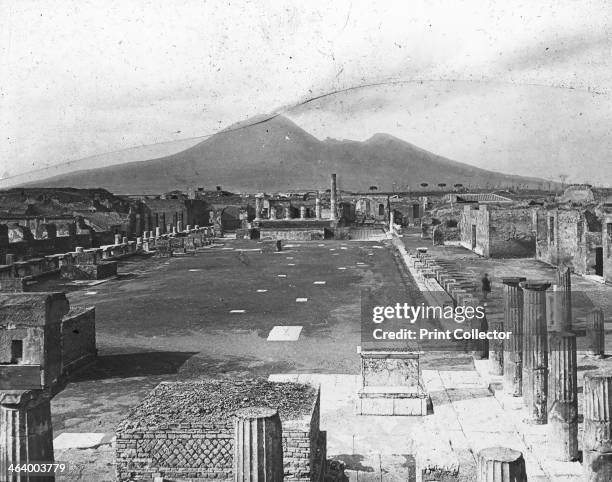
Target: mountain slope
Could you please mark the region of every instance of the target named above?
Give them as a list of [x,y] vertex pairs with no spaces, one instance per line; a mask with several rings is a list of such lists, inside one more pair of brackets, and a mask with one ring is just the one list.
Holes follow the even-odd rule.
[[230,191],[280,191],[292,189],[327,187],[330,173],[337,172],[340,188],[351,190],[366,190],[373,184],[382,190],[414,188],[424,181],[432,185],[440,183],[479,186],[520,183],[536,186],[542,181],[489,171],[441,157],[387,134],[376,134],[364,142],[332,139],[319,140],[283,116],[252,118],[248,122],[234,125],[179,153],[161,158],[71,173],[36,182],[36,185],[55,186],[102,187],[116,193],[153,193],[199,186],[210,188],[218,184]]

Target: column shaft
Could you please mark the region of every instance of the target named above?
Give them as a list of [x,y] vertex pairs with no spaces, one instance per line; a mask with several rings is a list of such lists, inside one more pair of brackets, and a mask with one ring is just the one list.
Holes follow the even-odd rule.
[[503,278],[504,290],[504,329],[512,333],[508,340],[504,341],[504,391],[509,395],[517,397],[522,396],[522,360],[523,338],[523,292],[518,283],[525,281],[527,278]]
[[583,445],[583,460],[584,480],[599,482],[609,482],[612,478],[612,369],[592,371],[584,373],[584,422]]

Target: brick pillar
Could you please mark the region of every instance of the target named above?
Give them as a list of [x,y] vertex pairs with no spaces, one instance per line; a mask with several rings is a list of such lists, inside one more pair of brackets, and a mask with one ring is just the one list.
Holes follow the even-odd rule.
[[583,445],[583,460],[584,480],[600,482],[609,482],[612,478],[612,369],[589,371],[584,374],[584,422]]
[[527,482],[527,478],[524,459],[522,453],[519,451],[503,447],[492,447],[481,450],[477,456],[477,482]]
[[549,357],[548,396],[547,404],[549,408],[548,421],[547,444],[551,458],[563,461],[570,461],[578,459],[578,407],[577,384],[576,339],[576,335],[570,332],[553,332],[549,333],[548,343]]
[[316,219],[321,219],[321,201],[319,197],[317,197],[315,201],[315,215]]
[[336,220],[337,218],[336,206],[337,202],[337,178],[334,172],[331,176],[331,180],[330,203],[330,220]]
[[50,482],[55,480],[54,476],[30,477],[22,473],[21,475],[8,470],[11,464],[15,465],[36,462],[54,463],[53,438],[50,404],[50,396],[42,390],[28,390],[26,391],[16,391],[0,392],[0,480],[20,482],[31,481]]
[[556,270],[556,277],[555,282],[556,288],[554,292],[554,306],[553,325],[555,330],[562,331],[570,331],[572,326],[571,281],[571,277],[570,268],[566,267],[558,267]]
[[523,401],[527,409],[527,415],[526,422],[537,424],[545,424],[547,419],[547,338],[546,313],[546,290],[550,287],[550,283],[542,281],[526,281],[519,284],[523,290],[524,304],[523,314],[524,318],[523,354],[522,358],[523,364]]
[[602,308],[597,308],[592,310],[587,314],[586,325],[587,347],[587,351],[591,356],[604,357],[605,338],[604,323],[604,316]]
[[523,277],[502,277],[504,298],[504,329],[513,334],[503,343],[504,353],[503,359],[504,371],[504,392],[511,396],[518,397],[522,395],[522,356],[523,334],[523,292],[519,284],[527,279]]
[[264,407],[255,407],[238,410],[234,422],[234,482],[282,482],[284,475],[281,421],[276,410]]

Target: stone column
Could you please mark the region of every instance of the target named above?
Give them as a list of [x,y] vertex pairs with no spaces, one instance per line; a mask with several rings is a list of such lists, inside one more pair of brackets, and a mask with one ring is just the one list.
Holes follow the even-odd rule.
[[176,232],[182,232],[183,230],[183,224],[182,220],[179,219],[176,224]]
[[54,463],[53,440],[53,433],[51,420],[50,397],[47,393],[41,390],[29,390],[27,391],[12,391],[0,392],[0,480],[7,481],[25,481],[34,480],[42,482],[51,482],[55,480],[54,475],[31,478],[24,474],[20,475],[8,470],[11,464],[16,465],[38,462]]
[[392,210],[390,211],[389,220],[389,230],[392,234],[394,231],[394,211]]
[[548,373],[547,358],[546,294],[546,290],[550,287],[550,283],[542,281],[526,281],[519,284],[523,290],[524,302],[524,309],[523,366],[523,401],[527,409],[527,415],[526,422],[536,424],[545,424],[547,419],[547,377]]
[[315,201],[315,215],[316,219],[321,219],[321,201],[319,197],[317,197]]
[[553,325],[555,330],[563,331],[567,331],[571,330],[572,322],[571,285],[571,275],[570,268],[564,266],[556,268],[556,275],[555,284],[556,288],[554,292],[554,304]]
[[492,447],[481,450],[478,454],[477,459],[477,482],[527,482],[527,478],[524,459],[522,453],[519,451],[503,447]]
[[549,356],[548,397],[547,404],[549,408],[548,417],[547,444],[550,456],[556,460],[569,461],[578,459],[578,407],[577,384],[576,339],[576,335],[570,332],[561,332],[551,331],[549,335],[548,344]]
[[612,369],[589,371],[584,374],[584,422],[583,445],[583,460],[584,480],[599,482],[609,482],[612,478]]
[[140,236],[142,233],[142,219],[140,214],[136,214],[135,217],[135,232],[136,236]]
[[282,482],[284,477],[282,438],[282,430],[280,418],[276,410],[264,407],[244,408],[236,412],[236,417],[234,423],[234,482]]
[[157,226],[155,229],[155,238],[159,238],[161,235],[161,227]]
[[513,333],[504,343],[503,347],[504,351],[503,361],[504,373],[504,392],[510,396],[519,397],[522,395],[522,357],[523,335],[523,292],[519,284],[527,279],[523,277],[502,277],[504,296],[504,330]]
[[334,172],[331,176],[331,180],[330,203],[330,220],[337,220],[337,210],[336,206],[337,202],[337,178]]
[[127,243],[128,245],[128,239],[127,237],[123,237],[122,240],[122,244],[126,245]]
[[305,206],[301,206],[299,210],[300,218],[301,219],[305,219],[306,217],[306,208]]
[[269,219],[271,220],[275,220],[277,219],[277,215],[276,208],[275,206],[270,205],[269,212]]
[[116,245],[121,244],[122,238],[120,234],[115,234],[114,237],[114,244]]
[[586,324],[587,348],[587,353],[593,356],[602,357],[604,356],[605,339],[604,322],[604,314],[601,308],[592,309],[587,315]]
[[256,197],[255,200],[255,221],[260,221],[261,219],[263,200],[261,197]]
[[[489,352],[489,340],[485,339],[473,339],[469,341],[472,346],[472,356],[476,359],[487,359]],[[488,323],[486,315],[482,318],[478,318],[475,316],[471,319],[470,324],[471,329],[486,333],[488,330]],[[478,305],[478,301],[470,295],[468,295],[461,304],[465,306],[471,306],[475,310]]]
[[290,205],[289,205],[285,207],[285,219],[291,219],[291,209]]
[[[500,376],[504,375],[504,345],[505,341],[500,339],[492,339],[489,343],[489,351],[488,355],[489,361],[489,372],[493,375]],[[493,320],[488,320],[488,331],[493,332],[500,332],[504,331],[504,322],[500,319]]]

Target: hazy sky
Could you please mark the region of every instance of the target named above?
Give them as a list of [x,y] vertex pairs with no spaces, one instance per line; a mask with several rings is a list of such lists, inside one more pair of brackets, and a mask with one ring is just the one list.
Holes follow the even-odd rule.
[[[15,174],[88,156],[136,146],[206,135],[254,115],[280,110],[318,137],[365,139],[376,132],[388,132],[424,148],[453,159],[496,170],[554,178],[565,172],[573,180],[612,183],[612,6],[609,1],[421,1],[375,2],[341,1],[251,2],[205,1],[49,1],[3,0],[0,4],[0,133],[0,174]],[[346,89],[350,91],[291,107],[313,97]]]

